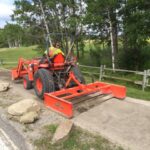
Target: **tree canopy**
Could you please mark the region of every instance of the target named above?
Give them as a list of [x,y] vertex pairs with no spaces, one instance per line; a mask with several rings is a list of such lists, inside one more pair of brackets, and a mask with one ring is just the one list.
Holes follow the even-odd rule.
[[[11,46],[30,45],[36,44],[40,45],[44,45],[45,40],[48,35],[46,28],[46,23],[50,33],[48,34],[51,36],[52,40],[57,39],[61,41],[63,48],[67,54],[71,48],[77,56],[79,58],[84,55],[85,48],[87,45],[87,41],[92,41],[93,46],[99,46],[95,49],[89,48],[88,54],[96,58],[97,62],[101,64],[105,62],[104,59],[111,60],[111,64],[112,68],[121,67],[135,69],[140,69],[143,62],[142,57],[147,58],[143,53],[146,48],[150,34],[150,1],[148,0],[88,0],[20,0],[14,0],[15,9],[11,19],[17,22],[17,24],[7,24],[4,29],[0,29],[0,37],[2,37],[0,41],[0,46],[2,47],[7,45]],[[106,56],[108,52],[110,55]]]

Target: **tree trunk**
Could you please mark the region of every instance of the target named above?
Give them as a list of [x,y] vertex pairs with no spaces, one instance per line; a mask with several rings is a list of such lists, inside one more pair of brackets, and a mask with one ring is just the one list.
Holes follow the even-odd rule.
[[[65,48],[66,56],[68,53],[69,47],[68,36],[66,36],[65,41],[66,45]],[[66,30],[65,33],[67,33]]]
[[78,41],[76,41],[76,45],[77,55],[78,60],[80,56],[79,54],[79,50]]
[[108,15],[110,26],[110,32],[111,46],[112,61],[112,65],[113,71],[115,69],[116,65],[115,63],[116,59],[116,53],[118,52],[118,48],[117,33],[117,29],[116,18],[116,14],[112,11],[114,10],[110,9],[108,11]]
[[[81,47],[82,55],[83,58],[84,56],[84,46],[79,46]],[[80,41],[81,45],[82,45],[82,41]]]
[[8,45],[10,49],[12,47],[11,43],[9,39],[7,39]]
[[123,39],[123,50],[127,52],[128,51],[128,47],[127,36],[124,30]]
[[51,47],[52,45],[52,43],[49,30],[48,23],[47,23],[45,14],[41,0],[39,0],[39,2],[40,8],[42,13],[45,26],[48,37],[48,40]]
[[13,43],[15,43],[14,47],[18,47],[18,45],[19,45],[17,40],[15,40],[15,42]]

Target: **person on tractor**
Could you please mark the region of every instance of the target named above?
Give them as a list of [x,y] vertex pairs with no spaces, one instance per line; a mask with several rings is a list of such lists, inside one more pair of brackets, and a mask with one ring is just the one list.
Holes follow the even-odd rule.
[[44,53],[44,54],[49,56],[50,58],[51,59],[55,58],[53,57],[59,54],[62,54],[64,57],[64,54],[60,48],[60,42],[56,41],[53,43],[53,46],[49,47],[48,55],[47,53],[47,49]]

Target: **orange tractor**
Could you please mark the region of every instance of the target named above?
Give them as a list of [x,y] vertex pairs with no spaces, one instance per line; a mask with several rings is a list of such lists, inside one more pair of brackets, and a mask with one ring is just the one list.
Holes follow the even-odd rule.
[[12,70],[12,79],[15,80],[23,78],[23,84],[25,89],[30,89],[34,88],[36,94],[39,98],[44,99],[44,101],[45,105],[49,107],[53,110],[60,113],[65,116],[69,118],[73,117],[74,113],[74,104],[79,102],[80,101],[79,97],[83,97],[83,96],[95,93],[97,93],[100,95],[111,94],[113,98],[114,97],[120,99],[124,99],[126,95],[126,87],[122,86],[111,84],[100,82],[96,82],[88,84],[85,84],[85,81],[76,63],[76,60],[65,60],[65,57],[61,54],[56,55],[51,61],[49,58],[40,59],[42,58],[37,58],[30,60],[26,60],[22,58],[19,59],[19,62],[17,67],[13,69]]

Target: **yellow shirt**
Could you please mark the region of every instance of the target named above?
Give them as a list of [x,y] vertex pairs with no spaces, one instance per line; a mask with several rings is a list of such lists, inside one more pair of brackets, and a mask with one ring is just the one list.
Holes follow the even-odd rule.
[[[50,58],[52,58],[56,55],[61,53],[63,56],[64,54],[61,49],[56,48],[54,47],[50,47],[49,50],[49,54],[48,54]],[[46,54],[47,54],[47,51],[43,52]]]

